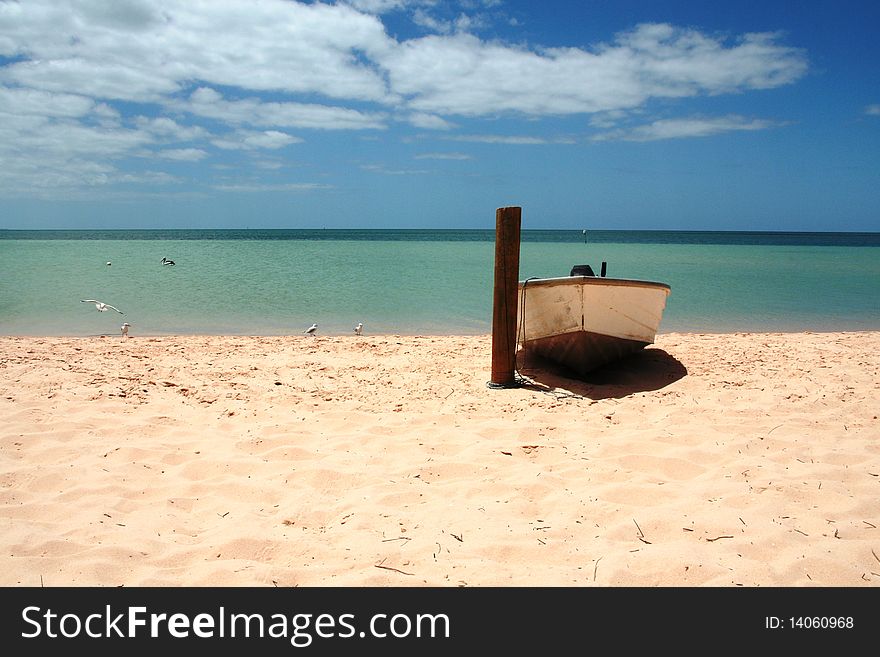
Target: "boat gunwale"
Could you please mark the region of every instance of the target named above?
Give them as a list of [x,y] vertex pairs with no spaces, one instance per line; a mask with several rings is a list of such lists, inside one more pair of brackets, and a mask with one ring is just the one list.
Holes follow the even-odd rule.
[[671,292],[671,286],[665,283],[644,280],[587,276],[574,276],[545,278],[531,278],[518,282],[518,288],[539,286],[544,287],[550,287],[560,285],[580,285],[584,284],[654,288],[664,289],[667,293]]

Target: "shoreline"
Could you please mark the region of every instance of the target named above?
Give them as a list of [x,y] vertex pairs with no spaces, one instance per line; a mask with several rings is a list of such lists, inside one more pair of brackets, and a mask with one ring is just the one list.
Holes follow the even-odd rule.
[[1,586],[880,586],[880,443],[880,331],[658,334],[654,344],[582,381],[547,370],[522,370],[525,385],[503,390],[489,388],[491,335],[276,336],[200,335],[77,337],[0,336],[0,412],[8,419],[0,433],[3,488]]
[[[740,328],[690,331],[678,330],[658,331],[657,339],[667,336],[699,336],[703,335],[720,336],[789,335],[867,334],[880,332],[880,326],[868,328],[772,328],[757,330],[745,330]],[[364,333],[360,336],[354,335],[353,331],[323,333],[319,333],[314,337],[329,338],[350,338],[355,339],[378,338],[382,339],[399,338],[478,338],[491,339],[491,329],[472,333],[459,331],[445,332],[421,331],[402,331],[371,333]],[[155,339],[227,338],[300,338],[304,339],[313,337],[302,331],[291,331],[287,332],[265,333],[198,332],[190,333],[171,332],[167,333],[130,333],[128,338]],[[65,340],[69,339],[122,338],[116,326],[114,331],[94,334],[0,333],[0,340],[9,339],[50,339]]]

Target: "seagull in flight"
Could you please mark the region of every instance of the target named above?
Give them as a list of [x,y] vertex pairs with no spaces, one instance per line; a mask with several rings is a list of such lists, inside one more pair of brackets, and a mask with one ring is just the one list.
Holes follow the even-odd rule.
[[91,303],[95,304],[96,309],[101,312],[106,312],[109,308],[121,314],[125,314],[117,308],[111,305],[105,303],[101,301],[92,299],[87,299],[85,300],[81,300],[82,302]]
[[306,334],[312,335],[314,336],[316,332],[317,328],[317,324],[313,323],[306,331],[303,332]]
[[363,324],[362,323],[358,323],[356,327],[354,329],[355,334],[359,336],[362,335]]

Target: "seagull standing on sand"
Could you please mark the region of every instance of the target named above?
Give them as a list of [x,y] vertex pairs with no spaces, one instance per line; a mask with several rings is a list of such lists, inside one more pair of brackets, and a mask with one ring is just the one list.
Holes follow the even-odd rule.
[[318,324],[314,323],[303,333],[308,334],[314,336],[316,332],[317,328],[317,325]]
[[121,314],[125,314],[117,308],[111,305],[105,303],[101,301],[92,299],[87,299],[85,300],[81,300],[81,302],[93,303],[98,311],[105,312],[109,309],[111,309]]
[[359,336],[362,335],[363,324],[362,323],[358,323],[356,327],[354,329],[355,334]]
[[130,324],[128,322],[124,322],[121,326],[121,333],[123,338],[124,338],[128,337]]

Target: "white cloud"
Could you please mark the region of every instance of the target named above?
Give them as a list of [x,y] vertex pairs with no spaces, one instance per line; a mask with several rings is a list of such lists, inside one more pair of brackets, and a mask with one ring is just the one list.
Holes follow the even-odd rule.
[[473,35],[431,36],[400,43],[393,56],[383,58],[393,90],[403,95],[413,109],[440,114],[480,116],[508,113],[539,115],[590,113],[636,108],[653,98],[672,98],[770,88],[793,82],[807,71],[802,51],[775,44],[776,34],[751,34],[730,45],[718,39],[667,25],[642,25],[618,36],[616,42],[590,51],[577,48],[550,48],[540,51],[480,40]]
[[436,153],[424,153],[415,156],[415,159],[451,160],[470,160],[473,158],[469,155],[464,153],[452,152],[440,152]]
[[[35,189],[67,195],[72,188],[113,185],[122,179],[125,159],[168,161],[211,161],[212,146],[229,151],[273,151],[304,140],[290,131],[315,130],[382,131],[405,124],[460,141],[505,144],[572,143],[568,139],[484,134],[469,124],[465,134],[456,134],[465,120],[583,115],[605,130],[648,107],[651,101],[766,89],[792,83],[807,72],[806,54],[783,44],[780,34],[747,34],[733,40],[664,24],[640,25],[594,47],[536,47],[481,39],[474,34],[498,0],[478,0],[441,7],[432,0],[349,0],[337,3],[284,0],[117,0],[113,2],[31,0],[0,3],[0,154],[6,171],[0,176],[0,195]],[[598,138],[649,140],[763,128],[761,121],[725,118],[665,120],[623,132],[607,132]],[[388,34],[381,17],[406,13],[439,34],[408,39]],[[163,181],[161,170],[143,180]]]
[[880,104],[874,104],[866,107],[865,112],[868,115],[876,116],[880,116]]
[[326,97],[380,101],[388,96],[384,81],[373,65],[357,55],[358,51],[375,57],[388,47],[388,39],[378,18],[343,5],[311,4],[281,0],[214,0],[205,3],[186,0],[141,1],[129,0],[124,9],[95,11],[106,3],[59,3],[54,0],[29,0],[25,4],[5,3],[0,4],[0,55],[25,59],[5,66],[1,80],[50,91],[78,89],[85,96],[156,103],[185,88],[191,80],[255,90],[321,94]]
[[593,140],[600,141],[620,140],[641,142],[683,138],[704,137],[731,131],[752,131],[763,130],[778,126],[780,124],[764,120],[748,119],[740,116],[733,115],[725,117],[705,118],[701,117],[658,120],[646,125],[624,130],[612,131],[595,136]]
[[12,114],[20,116],[32,116],[80,118],[97,108],[95,102],[91,99],[81,95],[68,93],[52,93],[33,89],[0,87],[0,114]]
[[421,9],[417,9],[413,14],[412,20],[417,25],[427,30],[441,34],[447,34],[453,31],[454,25],[452,21],[437,18],[430,13]]
[[225,136],[212,139],[212,143],[217,147],[222,149],[231,150],[278,149],[294,143],[302,143],[302,139],[279,131],[270,130],[261,132],[253,131],[239,131]]
[[166,117],[153,117],[139,116],[134,118],[134,124],[140,128],[161,138],[173,141],[192,141],[206,138],[209,134],[205,129],[200,126],[190,126],[182,125],[171,119]]
[[[535,115],[585,113],[636,107],[650,99],[713,94],[774,87],[791,82],[804,74],[807,64],[803,52],[779,44],[777,34],[748,34],[732,42],[695,31],[662,24],[642,25],[590,50],[579,48],[549,48],[541,50],[482,40],[468,33],[476,19],[467,15],[434,29],[455,34],[397,41],[388,36],[378,16],[356,10],[368,4],[307,4],[282,0],[215,0],[209,4],[179,0],[149,3],[130,0],[117,9],[91,10],[92,4],[31,0],[24,5],[0,4],[0,54],[22,59],[1,68],[0,81],[45,91],[80,94],[90,98],[166,104],[196,81],[208,86],[290,94],[313,94],[334,99],[396,105],[403,101],[412,111],[480,117],[509,111]],[[273,113],[289,120],[304,108],[279,106]],[[402,6],[391,2],[372,2],[372,12]],[[348,128],[350,118],[341,111],[337,118]]]
[[48,159],[54,159],[60,162],[69,159],[96,156],[113,158],[122,156],[151,143],[153,139],[147,132],[122,128],[116,129],[91,126],[81,122],[65,120],[50,120],[39,116],[9,118],[0,129],[0,154],[11,156],[16,149],[38,154]]
[[141,185],[141,184],[158,185],[166,185],[174,183],[179,183],[180,179],[173,176],[165,172],[157,171],[148,171],[136,174],[126,173],[116,175],[113,181],[114,183]]
[[388,168],[383,164],[366,164],[359,167],[363,170],[379,174],[395,176],[418,175],[422,175],[430,173],[429,171],[425,170],[401,169],[392,169]]
[[187,101],[175,102],[175,106],[197,116],[219,120],[234,125],[248,124],[256,126],[287,127],[318,129],[350,130],[355,129],[384,129],[385,114],[377,113],[368,114],[352,109],[307,103],[287,102],[264,102],[255,97],[232,101],[226,100],[215,90],[205,87],[201,87],[193,92]]
[[589,122],[591,126],[602,129],[608,129],[612,127],[629,116],[627,112],[623,110],[611,110],[606,112],[599,112],[592,115]]
[[160,158],[179,161],[189,161],[193,162],[202,160],[207,154],[204,150],[196,148],[187,148],[183,149],[167,149],[157,152]]
[[0,167],[0,187],[8,197],[31,197],[43,199],[54,198],[60,193],[67,198],[75,198],[78,190],[90,192],[95,188],[107,185],[115,171],[113,167],[106,164],[72,158],[60,163],[42,159],[28,160],[15,168]]
[[436,115],[418,112],[411,114],[408,118],[409,123],[416,127],[424,129],[441,130],[448,130],[453,128],[454,124]]
[[412,0],[342,0],[342,3],[350,6],[359,11],[372,14],[379,14],[402,9],[408,5],[412,4]]
[[554,143],[574,143],[573,140],[565,139],[556,139],[552,140],[540,137],[529,136],[478,134],[471,134],[467,135],[457,135],[444,138],[454,141],[514,145],[540,145]]
[[292,183],[274,184],[252,183],[231,183],[214,185],[212,188],[219,191],[228,192],[264,193],[269,192],[299,192],[328,189],[333,187],[329,185],[316,183]]

